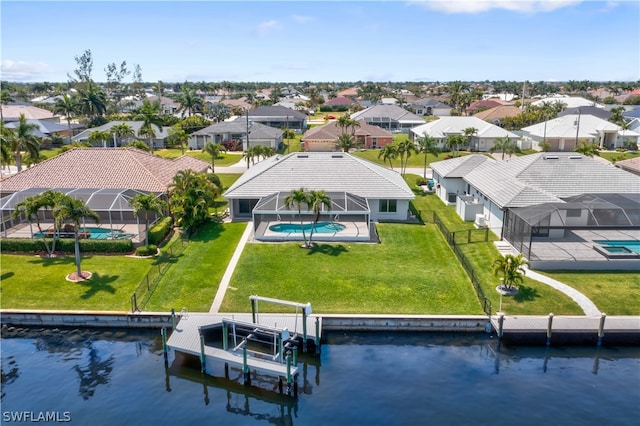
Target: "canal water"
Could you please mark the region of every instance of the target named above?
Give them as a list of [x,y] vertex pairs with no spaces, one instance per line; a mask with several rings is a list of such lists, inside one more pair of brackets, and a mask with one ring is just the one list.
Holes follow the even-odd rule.
[[336,333],[328,335],[320,357],[301,357],[298,399],[279,394],[276,379],[253,375],[250,388],[241,384],[241,371],[231,369],[231,380],[200,375],[197,359],[170,354],[168,362],[164,362],[159,331],[109,331],[60,329],[2,329],[2,357],[1,423],[36,422],[43,424],[65,422],[80,425],[464,425],[632,425],[640,421],[640,347],[502,347],[489,335],[449,334]]

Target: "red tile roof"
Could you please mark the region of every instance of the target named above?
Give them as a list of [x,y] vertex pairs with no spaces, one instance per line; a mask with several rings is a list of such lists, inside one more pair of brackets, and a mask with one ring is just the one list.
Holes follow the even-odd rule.
[[173,160],[162,158],[134,148],[84,148],[70,150],[18,173],[0,180],[0,192],[6,193],[19,191],[30,188],[89,188],[96,189],[107,188],[130,189],[153,192],[165,192],[177,172],[181,170],[191,169],[197,172],[205,172],[209,164],[201,160],[186,156]]

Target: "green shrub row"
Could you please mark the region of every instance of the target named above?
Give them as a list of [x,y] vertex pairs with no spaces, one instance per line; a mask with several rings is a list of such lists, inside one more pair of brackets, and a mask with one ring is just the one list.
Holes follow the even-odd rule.
[[159,221],[153,226],[149,229],[149,244],[153,244],[156,245],[160,244],[170,231],[172,226],[172,217],[165,217]]
[[141,247],[136,248],[136,253],[135,251],[136,256],[148,256],[155,255],[157,252],[157,246],[152,244],[151,243],[148,247],[144,246],[139,246]]
[[[133,251],[133,243],[130,239],[113,240],[83,239],[79,241],[81,252],[110,253],[129,253]],[[31,253],[46,252],[46,248],[42,239],[10,238],[3,238],[0,242],[1,248],[3,252],[27,252]],[[58,252],[73,253],[75,250],[74,243],[74,239],[63,238],[58,240],[54,251]],[[47,239],[50,246],[53,240]]]

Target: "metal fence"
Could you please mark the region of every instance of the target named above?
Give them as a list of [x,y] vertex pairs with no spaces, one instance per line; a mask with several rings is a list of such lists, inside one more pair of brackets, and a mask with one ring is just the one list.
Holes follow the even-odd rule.
[[189,244],[189,240],[181,237],[172,242],[171,244],[162,249],[161,253],[156,259],[149,272],[142,279],[131,296],[131,312],[141,311],[145,307],[158,284],[169,268],[175,261],[176,258],[181,255]]
[[491,300],[485,296],[483,289],[473,266],[464,253],[458,246],[460,244],[484,241],[488,241],[488,229],[476,229],[457,231],[450,231],[435,211],[428,210],[419,212],[421,219],[426,223],[432,223],[436,224],[438,228],[453,251],[465,271],[471,280],[473,287],[486,315],[492,315],[492,309]]

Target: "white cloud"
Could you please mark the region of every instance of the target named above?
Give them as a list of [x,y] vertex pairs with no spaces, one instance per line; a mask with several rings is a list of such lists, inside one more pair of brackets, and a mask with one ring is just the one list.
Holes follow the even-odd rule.
[[257,33],[261,36],[265,36],[274,31],[282,29],[282,27],[279,21],[273,20],[268,20],[270,21],[266,21],[259,23],[256,29]]
[[41,81],[43,80],[42,76],[50,73],[50,69],[49,65],[43,62],[39,62],[31,63],[23,61],[3,60],[1,61],[0,68],[3,80],[18,81]]
[[307,23],[314,21],[315,19],[314,17],[301,15],[297,15],[293,14],[295,15],[291,15],[291,19],[297,22],[298,23],[304,24]]
[[548,12],[561,8],[581,3],[584,0],[454,0],[450,1],[434,0],[425,0],[421,1],[410,1],[409,5],[416,5],[431,10],[448,13],[471,13],[469,14],[484,12],[494,9],[502,9],[517,12],[527,13]]

